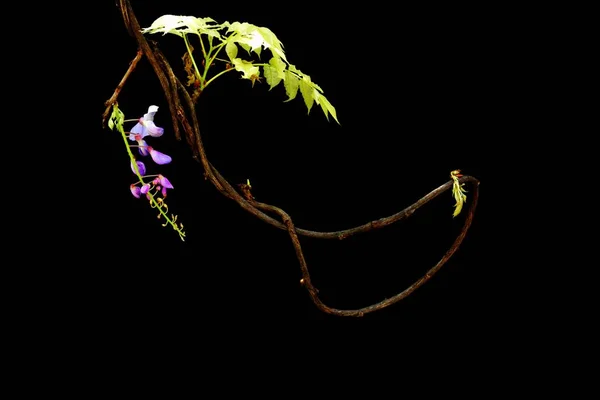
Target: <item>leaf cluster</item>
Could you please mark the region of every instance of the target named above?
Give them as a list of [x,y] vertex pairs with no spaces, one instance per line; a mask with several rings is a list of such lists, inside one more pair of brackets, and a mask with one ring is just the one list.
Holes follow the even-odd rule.
[[[330,114],[335,120],[339,124],[335,107],[328,100],[324,95],[323,89],[311,80],[310,76],[302,72],[287,60],[282,43],[272,31],[265,27],[260,27],[246,22],[218,23],[211,18],[200,18],[189,16],[163,15],[154,21],[149,27],[142,29],[142,33],[153,34],[159,33],[176,35],[185,39],[188,34],[198,35],[201,41],[205,37],[213,49],[214,39],[221,42],[214,47],[218,51],[224,48],[228,58],[228,63],[232,68],[241,73],[243,79],[248,79],[253,83],[261,78],[261,70],[270,90],[277,86],[282,82],[288,97],[286,101],[290,101],[297,97],[299,91],[309,112],[315,103],[320,106],[327,120]],[[245,51],[250,59],[253,53],[260,59],[263,50],[269,50],[272,56],[267,64],[244,58],[240,54],[240,49]],[[211,59],[217,59],[215,54]]]

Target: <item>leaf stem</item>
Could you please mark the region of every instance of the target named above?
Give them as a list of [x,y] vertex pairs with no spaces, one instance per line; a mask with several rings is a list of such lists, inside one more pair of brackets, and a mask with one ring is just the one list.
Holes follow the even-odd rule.
[[231,71],[235,71],[234,67],[229,69],[226,69],[213,76],[212,78],[205,83],[204,88],[205,88],[212,82],[217,78],[227,72]]
[[[221,75],[223,71],[207,81],[208,70],[216,58],[219,53],[226,43],[224,42],[218,45],[213,48],[211,43],[211,47],[209,51],[205,56],[205,64],[204,73],[202,77],[202,87],[203,91],[211,80],[212,81],[217,77]],[[211,55],[214,51],[214,53],[211,57]]]

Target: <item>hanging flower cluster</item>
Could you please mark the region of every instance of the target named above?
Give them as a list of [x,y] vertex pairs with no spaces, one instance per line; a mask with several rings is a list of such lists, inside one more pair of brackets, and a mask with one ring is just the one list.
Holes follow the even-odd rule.
[[[174,188],[168,178],[161,174],[147,175],[146,165],[137,159],[131,148],[137,147],[139,155],[143,157],[149,156],[157,165],[163,165],[171,162],[172,158],[148,145],[145,139],[147,137],[159,137],[163,135],[164,129],[155,125],[154,116],[158,109],[155,105],[150,106],[147,113],[141,118],[132,120],[125,120],[122,112],[115,103],[108,124],[110,129],[117,128],[123,137],[130,160],[131,169],[138,179],[130,185],[130,190],[133,196],[137,198],[145,197],[149,202],[151,206],[159,211],[158,218],[164,218],[166,222],[161,225],[165,226],[170,225],[184,241],[185,234],[182,223],[177,223],[177,215],[168,215],[168,207],[165,201],[167,190]],[[137,121],[136,125],[128,132],[124,131],[123,123]],[[133,142],[138,144],[129,144]]]

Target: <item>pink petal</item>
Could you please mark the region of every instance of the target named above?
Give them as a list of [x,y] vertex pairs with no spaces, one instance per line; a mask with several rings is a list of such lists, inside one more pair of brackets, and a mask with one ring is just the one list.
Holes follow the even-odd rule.
[[170,182],[167,178],[162,175],[159,175],[158,177],[159,181],[162,186],[170,189],[174,189],[173,185]]
[[134,184],[132,184],[131,186],[130,184],[130,189],[133,196],[137,198],[140,198],[140,194],[141,192],[139,187]]

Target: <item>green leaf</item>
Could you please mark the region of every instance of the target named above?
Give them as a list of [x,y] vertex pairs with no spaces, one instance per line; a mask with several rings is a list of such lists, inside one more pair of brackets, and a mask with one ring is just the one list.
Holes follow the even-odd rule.
[[239,42],[242,48],[248,52],[248,55],[250,55],[251,51],[251,46],[245,43],[241,42]]
[[257,27],[251,24],[244,22],[245,23],[233,22],[229,27],[228,32],[232,31],[235,33],[231,36],[231,40],[238,42],[246,46],[242,46],[250,50],[247,51],[254,51],[262,46],[264,40],[262,38],[257,32]]
[[117,123],[117,125],[122,127],[124,122],[125,117],[123,113],[120,109],[117,109],[117,115],[118,115],[116,123]]
[[314,102],[314,92],[315,90],[311,84],[310,80],[306,76],[299,81],[299,85],[301,93],[304,99],[305,104],[307,107],[309,114]]
[[269,90],[270,90],[276,86],[281,82],[282,78],[278,75],[278,71],[273,67],[269,65],[264,65],[263,68],[263,74],[266,79],[266,80],[270,87]]
[[270,29],[263,27],[258,27],[252,24],[246,23],[235,22],[228,25],[227,33],[232,32],[231,39],[244,45],[249,49],[249,52],[253,51],[260,57],[262,48],[271,50],[272,54],[287,61],[284,53],[282,44],[276,36]]
[[218,30],[223,28],[226,25],[212,24],[216,22],[211,18],[199,18],[191,16],[163,15],[155,20],[150,27],[142,29],[142,33],[164,33],[163,34],[171,33],[182,37],[185,34],[205,34],[210,37],[216,37],[222,40],[222,38]]
[[326,97],[318,93],[315,93],[315,99],[316,103],[320,105],[328,121],[328,114],[331,114],[338,124],[340,124],[338,119],[337,118],[337,114],[335,109],[333,105],[328,101]]
[[241,23],[236,21],[230,24],[228,24],[228,28],[226,32],[227,33],[231,32],[238,33],[243,35],[244,34],[248,31],[250,24],[246,23]]
[[116,103],[112,105],[112,112],[108,122],[109,127],[112,131],[115,126],[115,124],[119,130],[120,127],[121,129],[124,122],[124,116],[123,112],[119,109],[117,104]]
[[260,27],[256,29],[261,36],[263,40],[263,45],[266,49],[270,49],[273,54],[287,61],[284,53],[282,44],[273,32],[269,29],[265,27]]
[[452,194],[456,202],[454,206],[455,208],[453,213],[453,217],[455,217],[462,211],[463,205],[467,201],[467,196],[465,195],[466,191],[463,187],[465,185],[460,183],[459,178],[461,175],[459,170],[452,170],[450,175],[453,180]]
[[[323,93],[323,91],[320,87],[320,86],[315,83],[311,81],[312,86],[321,93]],[[308,78],[308,75],[304,75],[307,76]]]
[[252,76],[258,76],[260,71],[258,67],[253,65],[252,62],[247,61],[239,58],[232,59],[233,67],[238,71],[243,73],[242,79],[251,79]]
[[299,81],[298,77],[294,74],[287,70],[285,72],[285,77],[284,84],[286,92],[288,96],[287,102],[293,100],[296,96],[298,91],[299,85]]
[[264,75],[267,81],[270,86],[270,90],[274,87],[278,85],[282,80],[286,78],[285,72],[286,64],[279,57],[273,56],[269,62],[269,65],[263,66]]
[[[142,29],[142,33],[158,33],[162,32],[163,34],[170,33],[175,34],[179,36],[183,36],[183,33],[186,33],[186,30],[180,30],[178,29],[187,26],[186,20],[189,20],[195,17],[188,17],[172,15],[163,15],[155,20],[149,27]],[[191,33],[189,29],[187,33]]]
[[269,62],[270,66],[274,68],[276,70],[277,74],[281,79],[285,79],[285,72],[286,64],[280,59],[276,57],[272,57],[270,61]]
[[232,61],[236,58],[238,53],[238,49],[237,45],[233,42],[232,41],[228,41],[225,48],[227,54],[230,60]]

